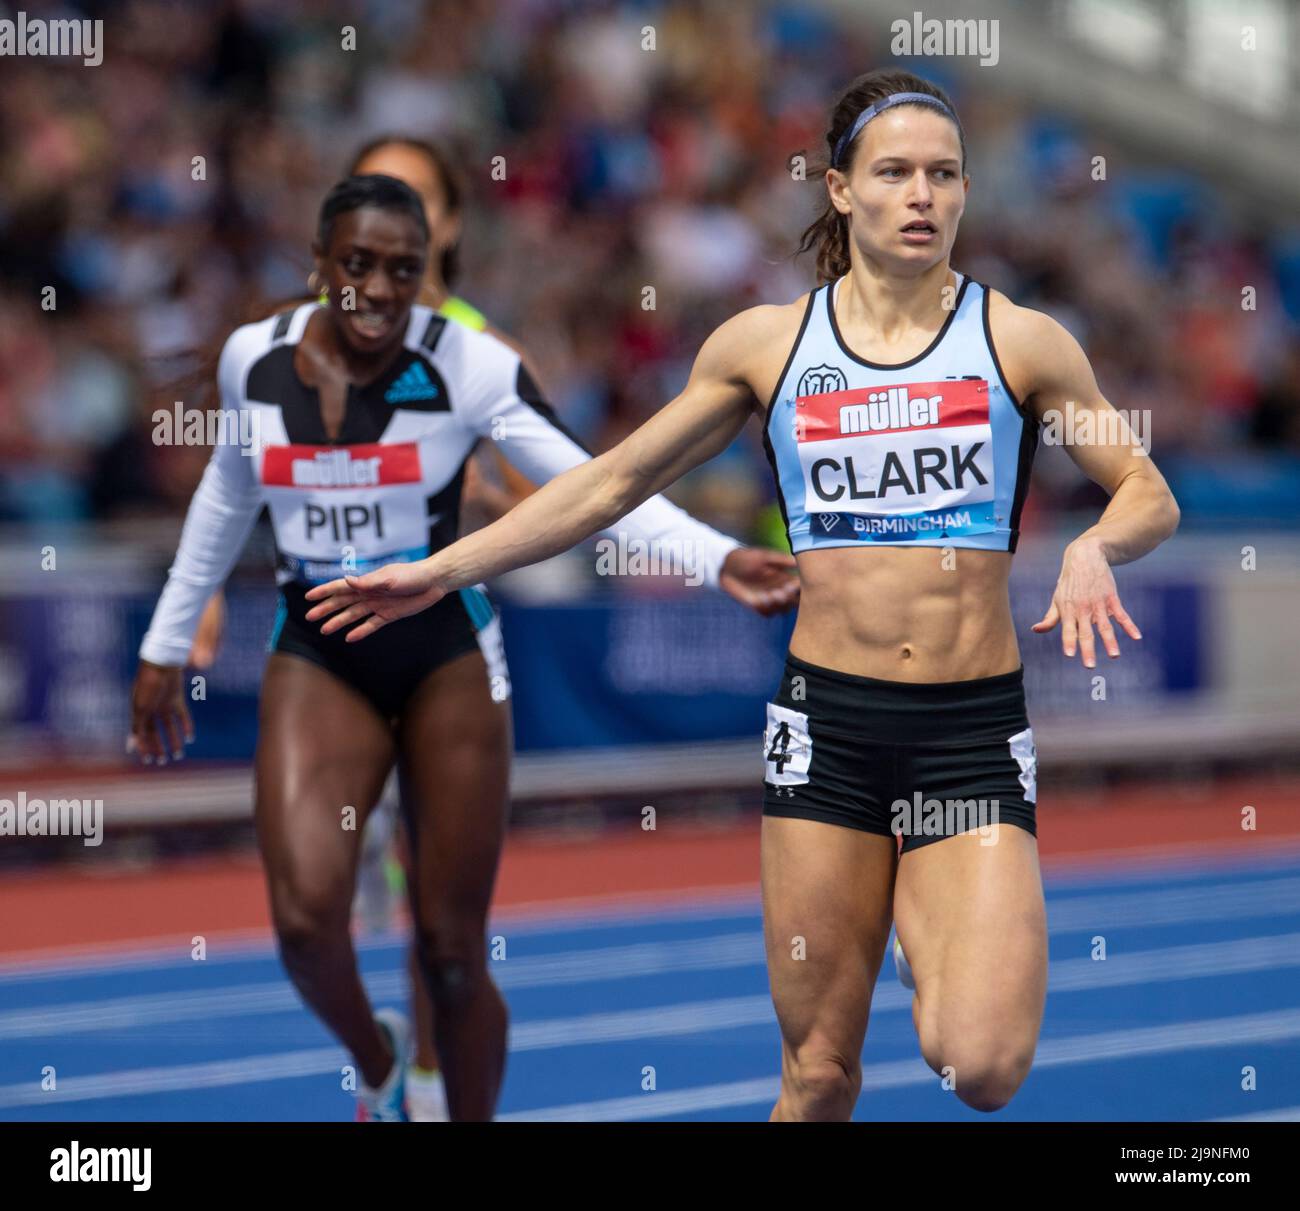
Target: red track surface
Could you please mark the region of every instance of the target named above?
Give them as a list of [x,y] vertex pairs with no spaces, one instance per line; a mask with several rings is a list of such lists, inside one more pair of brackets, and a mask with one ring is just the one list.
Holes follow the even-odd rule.
[[[110,866],[105,852],[103,866],[6,876],[0,886],[0,954],[10,961],[57,949],[152,943],[190,945],[190,938],[270,929],[260,866],[254,856],[177,860],[145,869]],[[1263,856],[1300,844],[1300,778],[1243,779],[1192,788],[1153,785],[1086,793],[1058,793],[1038,804],[1040,852],[1048,869],[1068,863],[1204,855]],[[759,826],[757,820],[723,830],[681,826],[665,820],[653,834],[635,828],[583,838],[516,835],[507,844],[497,888],[496,909],[559,908],[567,901],[641,897],[670,902],[680,894],[757,891]],[[1258,810],[1257,832],[1241,831],[1241,808],[1248,803]]]

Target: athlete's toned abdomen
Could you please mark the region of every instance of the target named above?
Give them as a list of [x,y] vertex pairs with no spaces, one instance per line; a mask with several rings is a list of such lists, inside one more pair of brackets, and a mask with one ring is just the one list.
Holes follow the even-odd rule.
[[839,547],[805,551],[797,556],[801,583],[801,605],[790,649],[794,655],[810,663],[856,675],[896,681],[931,682],[968,680],[1013,671],[1021,664],[1007,595],[1011,553],[935,547]]

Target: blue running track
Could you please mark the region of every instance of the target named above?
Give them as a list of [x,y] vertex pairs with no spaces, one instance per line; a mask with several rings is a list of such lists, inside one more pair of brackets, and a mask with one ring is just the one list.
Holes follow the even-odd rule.
[[[1047,876],[1051,963],[1047,1011],[1034,1069],[1011,1105],[994,1116],[1006,1120],[1207,1120],[1256,1116],[1300,1121],[1300,856],[1263,863],[1212,862]],[[758,904],[743,900],[582,918],[507,920],[494,924],[507,953],[493,968],[511,1008],[511,1048],[498,1117],[506,1119],[756,1120],[767,1117],[777,1089],[779,1042],[766,982]],[[348,1120],[354,1107],[340,1076],[348,1057],[299,1003],[269,946],[244,944],[193,962],[187,953],[114,956],[72,964],[0,967],[0,1120]],[[875,998],[856,1119],[865,1120],[977,1120],[921,1061],[911,1023],[910,1000],[887,960]],[[361,963],[375,1003],[403,1005],[406,997],[402,940],[395,933],[361,945]],[[1106,960],[1091,957],[1097,936],[1106,940]],[[52,1069],[56,1088],[42,1089],[43,1071]],[[1254,1092],[1242,1087],[1253,1070]]]

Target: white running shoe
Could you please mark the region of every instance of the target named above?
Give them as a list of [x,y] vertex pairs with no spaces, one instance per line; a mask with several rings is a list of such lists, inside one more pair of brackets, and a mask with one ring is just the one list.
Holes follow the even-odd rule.
[[444,1081],[441,1073],[412,1066],[406,1072],[406,1109],[411,1122],[448,1122],[449,1118]]
[[393,1009],[381,1009],[375,1013],[375,1020],[388,1036],[394,1058],[393,1067],[379,1089],[373,1089],[361,1080],[357,1092],[356,1122],[409,1122],[405,1107],[405,1083],[410,1033],[409,1023],[404,1015]]
[[903,987],[909,990],[915,990],[915,982],[911,968],[905,956],[899,939],[895,933],[893,954],[898,978]]

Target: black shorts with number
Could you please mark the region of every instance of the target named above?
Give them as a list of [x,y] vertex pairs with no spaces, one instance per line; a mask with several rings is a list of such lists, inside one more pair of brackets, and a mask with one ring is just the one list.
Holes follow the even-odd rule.
[[1001,823],[1015,825],[1035,835],[1036,755],[1025,703],[1022,667],[1011,673],[959,682],[913,684],[866,678],[827,669],[788,656],[779,692],[766,710],[764,815],[810,819],[902,839],[902,852],[960,833]]

